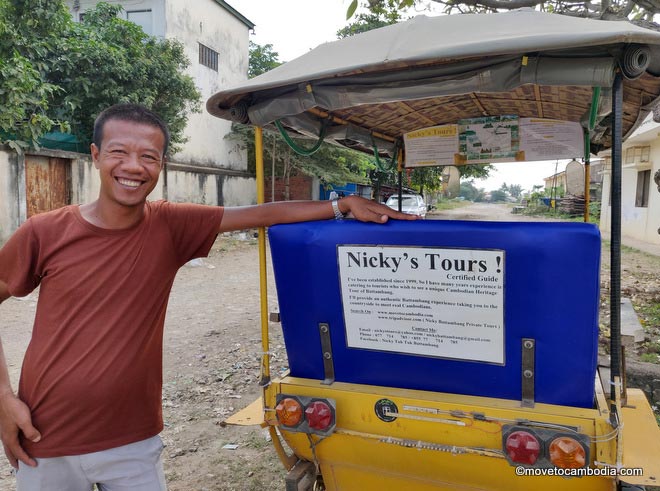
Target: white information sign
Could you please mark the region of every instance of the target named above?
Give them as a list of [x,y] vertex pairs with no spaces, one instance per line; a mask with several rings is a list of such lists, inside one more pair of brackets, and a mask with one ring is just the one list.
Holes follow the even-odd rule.
[[580,123],[556,120],[535,118],[520,118],[520,148],[524,151],[525,161],[549,160],[567,158],[579,158],[584,156],[584,134]]
[[404,134],[404,142],[406,150],[406,158],[405,167],[411,167],[433,166],[444,165],[453,165],[455,158],[454,157],[458,150],[458,129],[457,125],[446,125],[430,127]]
[[485,249],[447,249],[418,247],[338,245],[338,258],[347,341],[348,347],[504,364],[504,251]]

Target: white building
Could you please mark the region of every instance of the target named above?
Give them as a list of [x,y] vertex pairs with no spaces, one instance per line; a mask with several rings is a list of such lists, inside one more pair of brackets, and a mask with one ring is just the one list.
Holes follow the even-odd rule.
[[[202,94],[202,107],[208,98],[222,87],[246,80],[249,58],[249,32],[255,25],[223,0],[196,0],[192,2],[184,0],[105,0],[109,3],[122,5],[123,10],[120,15],[126,19],[140,25],[147,34],[165,38],[174,38],[184,44],[186,56],[192,61],[187,71]],[[210,116],[203,108],[201,114],[190,114],[185,133],[188,141],[179,152],[170,158],[167,171],[166,191],[161,187],[155,191],[172,201],[191,201],[223,205],[238,205],[254,203],[256,199],[254,179],[247,173],[247,158],[245,150],[236,142],[225,138],[231,128],[231,122]],[[88,10],[97,4],[99,0],[65,0],[75,20],[80,21]]]
[[[622,189],[621,193],[622,205],[621,230],[623,235],[653,244],[660,244],[660,193],[654,183],[654,174],[660,170],[660,123],[655,122],[650,117],[623,143],[622,158]],[[601,230],[610,231],[611,208],[610,204],[611,186],[611,152],[603,152],[606,164],[603,176],[603,182],[600,225]]]
[[[205,100],[223,86],[247,79],[249,53],[249,30],[255,26],[223,0],[196,0],[190,3],[183,0],[109,0],[122,5],[124,17],[142,26],[145,31],[156,36],[175,38],[184,44],[191,65],[188,70]],[[229,206],[250,204],[256,201],[255,179],[247,172],[247,152],[236,142],[225,138],[232,124],[204,113],[190,115],[186,134],[190,139],[182,150],[170,158],[159,183],[151,195],[151,199],[167,198],[171,201],[184,201]],[[96,199],[100,186],[99,176],[92,163],[90,155],[46,149],[19,154],[8,148],[0,148],[0,245],[30,216],[69,204],[84,203]],[[80,20],[87,10],[98,2],[90,0],[66,0],[75,20]]]

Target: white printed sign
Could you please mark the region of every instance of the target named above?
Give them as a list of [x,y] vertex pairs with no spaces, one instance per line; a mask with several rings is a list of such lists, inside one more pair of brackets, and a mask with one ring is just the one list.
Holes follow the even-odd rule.
[[455,155],[458,150],[458,129],[457,125],[445,125],[430,127],[404,134],[404,140],[406,151],[406,167],[422,167],[427,166],[450,165],[454,163]]
[[584,137],[582,128],[579,123],[546,119],[532,118],[521,118],[520,123],[521,148],[524,152],[526,161],[539,161],[552,159],[577,158],[584,156]]
[[480,249],[448,249],[417,247],[341,245],[337,248],[347,342],[349,347],[502,364],[504,360],[504,251]]

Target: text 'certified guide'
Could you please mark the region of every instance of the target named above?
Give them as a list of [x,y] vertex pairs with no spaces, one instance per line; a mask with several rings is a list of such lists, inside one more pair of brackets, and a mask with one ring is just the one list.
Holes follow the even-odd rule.
[[337,250],[348,347],[504,364],[504,251],[485,249],[447,249],[419,247],[364,246],[340,245]]

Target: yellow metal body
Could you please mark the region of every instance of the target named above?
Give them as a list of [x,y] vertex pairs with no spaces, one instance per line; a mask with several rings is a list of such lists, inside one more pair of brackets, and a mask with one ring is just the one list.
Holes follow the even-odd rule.
[[[616,490],[618,480],[615,474],[575,477],[517,474],[523,472],[508,462],[503,452],[502,427],[507,424],[521,424],[564,432],[576,431],[590,438],[590,468],[605,471],[623,467],[643,467],[643,476],[622,478],[631,484],[656,485],[660,472],[660,431],[644,395],[636,391],[628,391],[628,404],[619,411],[622,425],[615,429],[610,422],[609,404],[599,379],[595,379],[596,405],[591,409],[538,404],[531,408],[523,408],[519,401],[343,383],[324,385],[321,381],[289,377],[271,381],[269,365],[269,332],[267,308],[265,231],[261,228],[259,238],[261,281],[262,373],[263,397],[227,423],[254,424],[258,421],[269,427],[276,450],[285,468],[291,469],[298,459],[314,462],[322,477],[326,490],[361,491],[392,489],[423,491],[429,490],[532,490],[537,491],[563,489],[585,491]],[[279,425],[274,410],[278,394],[332,399],[336,404],[336,427],[333,433],[325,437],[290,430]],[[375,404],[379,399],[390,399],[399,408],[393,421],[385,422],[376,415]],[[256,127],[258,202],[263,204],[262,130]],[[278,431],[292,452],[287,452],[277,436]],[[259,410],[263,416],[263,421],[255,415]]]
[[[615,479],[607,476],[576,477],[570,478],[554,476],[519,476],[502,452],[502,425],[528,420],[530,425],[566,431],[569,427],[592,438],[591,460],[615,465],[616,435],[609,424],[607,409],[586,409],[538,404],[533,408],[522,408],[518,401],[341,383],[327,386],[316,380],[285,377],[274,382],[266,391],[266,423],[278,425],[273,408],[278,393],[332,399],[336,402],[336,431],[326,438],[288,430],[280,426],[279,430],[296,457],[318,463],[327,490],[413,489],[418,490],[556,490],[615,490]],[[385,422],[378,418],[374,409],[377,401],[384,398],[394,401],[398,408],[395,421]]]

